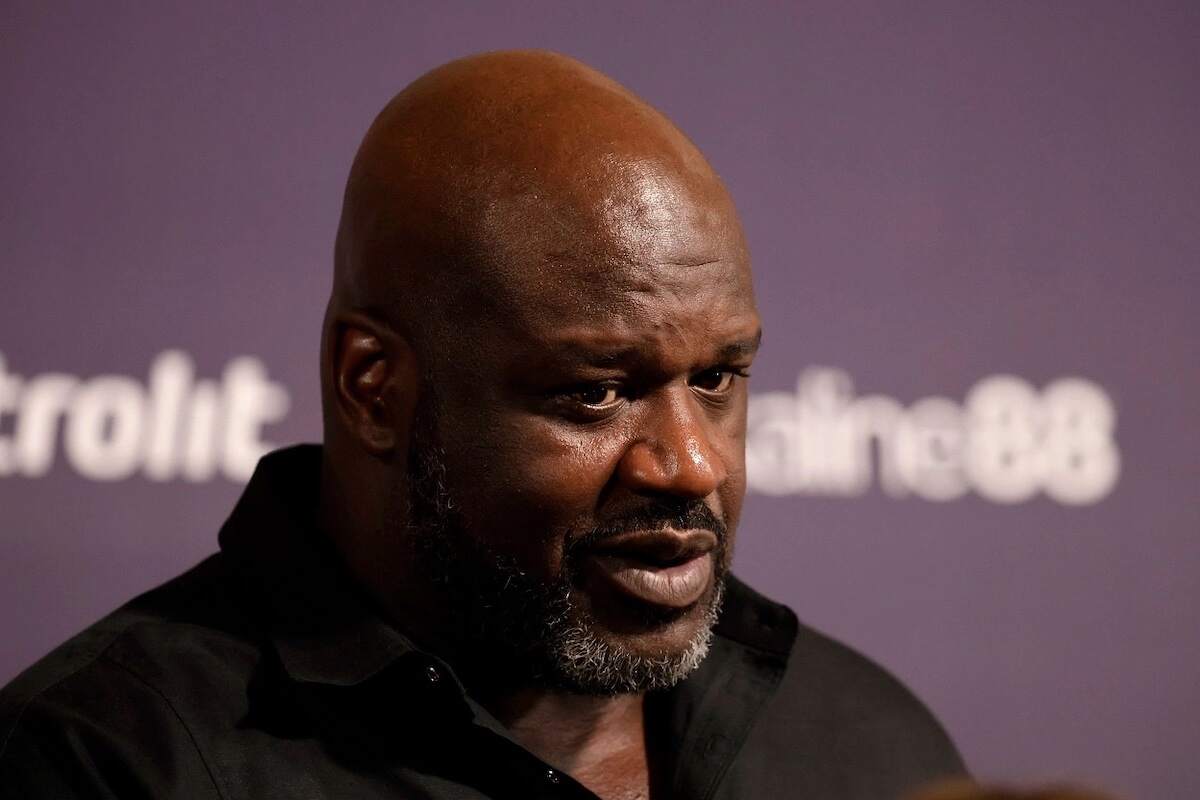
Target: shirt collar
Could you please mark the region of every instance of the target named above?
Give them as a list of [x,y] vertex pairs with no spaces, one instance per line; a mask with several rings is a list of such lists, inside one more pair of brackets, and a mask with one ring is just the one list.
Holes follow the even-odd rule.
[[288,675],[298,682],[345,686],[359,685],[415,649],[411,642],[387,623],[340,566],[340,555],[315,525],[320,481],[321,447],[302,444],[263,456],[244,492],[218,536],[221,548],[253,600],[251,605],[268,634]]
[[795,614],[786,606],[773,602],[749,587],[735,576],[729,574],[726,581],[726,593],[720,617],[714,629],[716,636],[728,639],[738,644],[786,661],[791,651],[797,635],[799,624]]

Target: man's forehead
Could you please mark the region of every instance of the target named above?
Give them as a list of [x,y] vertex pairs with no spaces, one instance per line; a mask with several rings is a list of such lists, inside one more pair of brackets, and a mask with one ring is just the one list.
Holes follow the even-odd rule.
[[730,198],[716,176],[695,174],[655,158],[624,158],[612,156],[590,175],[574,175],[570,179],[542,180],[528,186],[510,186],[494,195],[480,221],[479,239],[489,244],[491,266],[518,280],[531,277],[529,268],[542,262],[586,274],[592,270],[699,264],[720,260],[731,264],[747,261],[741,227]]
[[[586,270],[559,267],[545,280],[515,283],[488,299],[487,326],[510,337],[520,355],[536,354],[585,361],[602,366],[605,361],[617,362],[674,352],[689,358],[738,358],[756,345],[760,325],[746,266],[730,259],[719,258],[696,265],[675,264],[624,266]],[[717,351],[738,343],[742,350],[720,356]]]
[[740,243],[709,236],[688,236],[688,232],[673,230],[662,235],[645,237],[645,242],[623,234],[619,235],[621,246],[590,240],[584,234],[560,249],[527,249],[522,257],[508,262],[482,281],[493,293],[494,302],[505,304],[511,311],[559,311],[572,315],[607,316],[617,312],[635,315],[652,305],[676,304],[733,305],[753,299],[752,281],[748,259]]
[[744,256],[740,228],[731,202],[722,185],[711,175],[699,176],[677,170],[677,165],[668,166],[652,159],[643,159],[622,166],[602,196],[599,225],[618,248],[624,248],[631,260],[652,264],[698,264],[721,259],[730,261]]
[[484,219],[481,239],[489,243],[489,252],[480,265],[488,275],[480,276],[492,295],[514,309],[562,307],[572,314],[618,310],[655,297],[703,298],[706,302],[752,294],[748,256],[739,222],[725,189],[711,174],[699,178],[650,158],[609,164],[601,181],[538,186],[539,191],[515,192],[496,198]]
[[659,359],[665,355],[676,355],[688,360],[694,356],[713,362],[736,362],[750,359],[755,355],[761,341],[761,329],[758,315],[751,313],[717,319],[696,320],[694,325],[686,326],[662,325],[645,327],[627,326],[617,328],[583,325],[560,329],[543,338],[537,345],[547,357],[586,363],[595,366],[617,366],[651,357]]
[[584,217],[575,209],[561,216],[545,209],[524,217],[526,224],[512,224],[519,216],[507,215],[506,226],[490,239],[496,247],[456,281],[458,300],[449,304],[479,319],[469,330],[449,319],[463,345],[488,348],[495,357],[525,359],[559,358],[596,363],[605,359],[627,361],[655,358],[664,364],[663,354],[675,352],[686,360],[741,358],[718,352],[727,343],[753,341],[759,330],[748,255],[736,220],[711,204],[689,203],[678,189],[666,188],[656,193],[596,207],[601,213]]

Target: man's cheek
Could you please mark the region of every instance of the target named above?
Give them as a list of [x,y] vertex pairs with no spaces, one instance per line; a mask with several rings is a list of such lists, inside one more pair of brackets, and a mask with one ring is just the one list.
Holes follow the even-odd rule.
[[523,567],[546,577],[556,576],[561,571],[563,539],[570,529],[595,520],[596,505],[612,472],[603,448],[580,446],[569,438],[528,435],[523,443],[502,460],[493,455],[484,471],[459,489],[464,513],[472,529],[487,538],[493,549],[516,557]]
[[598,500],[607,482],[602,465],[593,460],[573,455],[569,457],[546,456],[533,457],[521,465],[518,478],[505,502],[513,513],[544,521],[548,525],[557,529],[574,526],[582,519],[589,521],[594,519]]
[[744,499],[746,484],[744,446],[739,441],[736,448],[731,451],[726,463],[727,475],[718,492],[723,520],[727,527],[727,537],[725,550],[726,568],[732,559],[737,530]]

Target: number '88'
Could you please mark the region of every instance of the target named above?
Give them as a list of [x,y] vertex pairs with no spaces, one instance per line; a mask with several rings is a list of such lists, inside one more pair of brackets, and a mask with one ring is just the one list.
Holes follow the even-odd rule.
[[978,383],[966,397],[967,443],[964,466],[976,491],[995,502],[1014,503],[1026,500],[1042,489],[1052,498],[1064,504],[1085,504],[1103,497],[1116,483],[1121,462],[1113,437],[1116,413],[1107,395],[1095,384],[1082,378],[1064,378],[1051,383],[1040,394],[1024,380],[1011,376],[995,376]]

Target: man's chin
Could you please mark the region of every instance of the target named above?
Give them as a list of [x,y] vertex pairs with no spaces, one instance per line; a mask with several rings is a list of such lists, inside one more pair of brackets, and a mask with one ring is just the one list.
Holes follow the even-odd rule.
[[587,617],[587,625],[593,634],[613,648],[639,658],[659,658],[676,656],[683,653],[710,628],[715,620],[714,603],[717,587],[715,580],[706,589],[699,599],[683,608],[647,603],[638,599],[617,594],[607,594],[597,597],[582,593],[575,595],[586,597],[586,608],[580,609]]
[[[721,601],[722,583],[717,579],[700,599],[686,608],[663,608],[622,599],[618,604],[594,603],[592,597],[572,609],[574,619],[567,626],[551,632],[546,642],[550,669],[542,677],[557,688],[578,693],[607,695],[645,692],[670,688],[691,673],[706,656]],[[580,602],[586,594],[573,592],[573,601]]]

